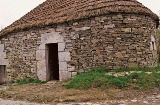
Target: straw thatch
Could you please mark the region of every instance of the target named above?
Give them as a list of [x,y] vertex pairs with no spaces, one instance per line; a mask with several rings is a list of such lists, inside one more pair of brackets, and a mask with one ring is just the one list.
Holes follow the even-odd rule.
[[152,17],[156,22],[158,26],[159,21],[158,16],[151,11],[136,0],[47,0],[47,1],[43,3],[37,7],[15,22],[0,32],[0,36],[5,35],[11,32],[26,29],[33,27],[37,27],[51,24],[80,19],[82,18],[86,18],[99,15],[113,13],[121,12],[126,13],[132,13],[146,15]]

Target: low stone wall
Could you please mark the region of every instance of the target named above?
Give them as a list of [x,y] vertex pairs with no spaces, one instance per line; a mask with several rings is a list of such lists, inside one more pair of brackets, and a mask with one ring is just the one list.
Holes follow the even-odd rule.
[[[1,39],[0,44],[4,45],[4,49],[3,53],[6,54],[5,60],[7,59],[6,67],[8,80],[15,79],[20,79],[30,77],[38,78],[42,80],[47,80],[46,48],[46,44],[54,43],[58,43],[59,60],[60,80],[62,80],[76,75],[77,72],[82,72],[94,67],[105,65],[110,69],[128,67],[134,67],[138,66],[141,67],[156,66],[158,57],[157,56],[156,44],[156,40],[151,41],[151,37],[155,38],[155,34],[156,24],[150,17],[142,15],[128,14],[111,14],[97,17],[93,17],[86,19],[58,24],[53,25],[41,28],[36,28],[24,31],[12,33],[5,36]],[[150,48],[152,44],[152,48]]]

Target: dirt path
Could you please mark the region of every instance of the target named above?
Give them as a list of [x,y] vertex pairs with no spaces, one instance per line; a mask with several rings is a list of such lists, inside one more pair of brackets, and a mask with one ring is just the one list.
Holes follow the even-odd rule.
[[23,101],[18,101],[6,100],[0,99],[0,105],[48,105],[50,104],[45,104],[31,103]]
[[160,94],[155,94],[157,95],[153,95],[142,98],[135,98],[131,100],[132,99],[128,100],[116,100],[99,102],[89,103],[90,102],[86,103],[67,103],[69,104],[65,103],[61,103],[55,104],[56,103],[49,104],[45,104],[31,103],[23,101],[18,101],[6,100],[0,99],[0,105],[160,105]]
[[[24,85],[6,86],[0,86],[0,97],[4,99],[1,99],[0,100],[0,105],[160,105],[160,89],[158,88],[153,89],[149,92],[145,93],[133,90],[120,90],[114,89],[103,91],[102,91],[98,89],[80,90],[74,89],[64,89],[66,88],[62,87],[62,84],[57,83],[56,85],[52,83],[49,83],[45,84],[28,84]],[[28,102],[22,101],[12,101],[12,99],[15,100],[26,100],[30,101]],[[38,103],[51,103],[53,104],[39,104]],[[108,101],[112,99],[107,97],[114,97],[112,101]],[[39,102],[37,103],[29,103],[29,102]],[[59,104],[52,103],[56,101]],[[68,104],[64,104],[64,102],[69,102]],[[5,99],[9,99],[7,100],[3,100]],[[117,100],[120,99],[122,100]],[[74,102],[76,103],[71,103]]]

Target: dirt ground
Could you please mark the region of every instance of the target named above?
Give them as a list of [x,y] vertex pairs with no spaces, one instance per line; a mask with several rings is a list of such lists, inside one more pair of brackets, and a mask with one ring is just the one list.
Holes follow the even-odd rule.
[[155,89],[146,90],[140,91],[142,90],[124,89],[118,89],[114,88],[106,89],[98,89],[94,88],[85,90],[75,89],[67,89],[64,87],[62,82],[48,82],[50,83],[42,84],[35,84],[31,83],[31,84],[18,85],[14,84],[15,85],[8,85],[3,87],[5,87],[4,89],[0,89],[0,98],[6,99],[19,100],[27,101],[31,102],[46,103],[54,103],[73,102],[96,102],[110,100],[123,100],[127,99],[141,98],[145,97],[149,95],[155,94],[159,94],[160,93],[160,89],[154,88]]

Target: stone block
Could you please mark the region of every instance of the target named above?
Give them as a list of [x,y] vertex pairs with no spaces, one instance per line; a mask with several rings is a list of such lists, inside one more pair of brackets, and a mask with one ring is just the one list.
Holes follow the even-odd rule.
[[119,19],[123,19],[123,16],[119,14],[120,15],[117,15],[118,20]]
[[70,65],[68,65],[68,71],[75,71],[75,67]]
[[58,43],[58,51],[64,51],[65,49],[65,45],[67,44],[63,43]]
[[47,51],[43,50],[37,50],[36,53],[36,60],[40,60],[39,61],[47,59],[45,57],[45,52]]
[[38,79],[42,81],[46,81],[46,74],[44,74],[44,72],[40,70],[38,70],[37,73]]
[[9,63],[8,59],[2,59],[4,58],[0,59],[0,65],[8,65]]
[[134,21],[126,19],[122,21],[124,22],[122,23],[132,23]]
[[151,41],[155,42],[156,41],[154,36],[152,34],[151,36]]
[[67,71],[67,62],[59,62],[59,70],[62,71]]
[[64,38],[61,34],[60,36],[60,32],[53,32],[49,33],[46,33],[41,35],[41,42],[42,44],[53,43],[57,43],[64,42]]
[[107,29],[111,29],[115,27],[115,24],[108,24],[110,25],[105,25],[104,28]]
[[90,41],[94,44],[100,41],[98,40],[100,39],[93,39]]
[[59,61],[62,62],[70,61],[71,59],[70,52],[60,52],[58,53],[59,57]]
[[2,59],[6,58],[6,53],[2,52],[4,53],[0,53],[0,59],[1,59],[4,58]]
[[4,59],[0,58],[0,65],[2,65],[2,60]]
[[41,61],[38,61],[37,64],[37,73],[38,79],[43,80],[41,81],[46,81],[46,65],[45,60]]
[[65,79],[71,78],[71,72],[65,71],[61,71],[59,72],[60,76],[60,81],[67,80]]
[[79,28],[76,28],[75,31],[84,31],[90,29],[90,27],[83,27]]
[[137,52],[137,54],[141,55],[143,53],[141,52]]
[[128,33],[131,32],[131,28],[121,28],[121,31]]
[[73,25],[74,26],[78,25],[78,22],[74,22]]
[[140,28],[132,28],[132,32],[138,34],[144,34],[145,30],[146,29]]
[[71,77],[75,77],[77,74],[77,72],[71,72]]
[[135,58],[129,58],[129,61],[132,62],[137,61],[137,59]]
[[38,48],[40,50],[45,50],[45,44],[41,44]]
[[116,55],[118,58],[122,58],[123,56],[121,52],[117,52]]
[[31,35],[29,34],[27,34],[27,39],[30,39],[31,37]]
[[73,35],[71,39],[79,39],[80,37],[80,35],[78,34],[74,34],[76,35]]
[[112,33],[112,36],[117,37],[121,36],[121,34],[114,33],[113,35]]
[[4,49],[4,44],[0,44],[0,53],[3,53]]

